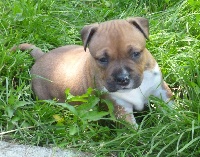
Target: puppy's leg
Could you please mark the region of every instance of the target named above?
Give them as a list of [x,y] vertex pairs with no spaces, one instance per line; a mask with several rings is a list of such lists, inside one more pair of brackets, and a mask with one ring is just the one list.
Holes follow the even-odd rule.
[[163,81],[161,85],[157,88],[153,94],[155,96],[159,98],[168,103],[169,106],[172,106],[173,104],[173,100],[171,100],[172,95],[173,96],[172,92],[165,81]]
[[122,106],[123,105],[114,104],[114,112],[117,119],[123,119],[127,122],[135,126],[134,127],[136,130],[138,127],[137,122],[136,124],[136,120],[133,114],[133,106],[129,104],[126,104]]

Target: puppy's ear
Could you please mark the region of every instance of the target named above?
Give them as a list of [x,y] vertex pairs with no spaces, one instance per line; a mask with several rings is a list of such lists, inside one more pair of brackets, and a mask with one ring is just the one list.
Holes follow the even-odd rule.
[[141,17],[134,17],[132,18],[128,18],[127,21],[133,25],[143,34],[146,39],[150,38],[149,37],[149,23],[148,19]]
[[84,49],[86,52],[86,49],[92,37],[97,30],[98,26],[98,24],[92,24],[90,25],[84,26],[82,30],[81,31],[81,37],[84,45]]

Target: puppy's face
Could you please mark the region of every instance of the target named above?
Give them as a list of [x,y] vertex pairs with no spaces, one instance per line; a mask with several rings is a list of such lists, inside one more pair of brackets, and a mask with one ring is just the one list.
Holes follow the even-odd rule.
[[143,79],[143,74],[145,63],[145,37],[144,32],[135,27],[129,22],[125,20],[116,20],[114,21],[110,21],[99,24],[98,27],[93,27],[95,29],[89,42],[89,49],[91,54],[93,58],[94,64],[100,69],[101,73],[101,78],[103,81],[104,87],[110,92],[114,92],[118,90],[131,89],[139,87]]

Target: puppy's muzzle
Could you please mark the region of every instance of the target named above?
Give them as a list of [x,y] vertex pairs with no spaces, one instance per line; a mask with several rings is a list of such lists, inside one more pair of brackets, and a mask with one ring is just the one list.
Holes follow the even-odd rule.
[[130,82],[130,75],[128,74],[122,74],[124,73],[117,75],[114,79],[114,81],[118,84],[116,85],[124,86],[128,86]]
[[135,88],[136,85],[137,87],[137,79],[134,79],[133,76],[131,76],[130,72],[127,71],[123,69],[119,69],[121,70],[114,70],[110,77],[107,79],[106,83],[106,87],[109,92],[115,92],[119,90],[131,89]]

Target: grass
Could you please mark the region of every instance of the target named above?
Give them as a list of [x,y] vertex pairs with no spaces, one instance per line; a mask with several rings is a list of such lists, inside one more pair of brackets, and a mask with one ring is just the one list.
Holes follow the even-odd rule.
[[[88,1],[48,0],[24,0],[14,1],[2,0],[0,4],[0,88],[0,137],[5,140],[11,139],[21,143],[44,146],[57,146],[63,148],[73,148],[95,154],[95,156],[144,156],[148,157],[161,156],[200,156],[200,150],[200,45],[200,2],[192,0],[181,0],[177,1],[163,0],[120,1],[112,0]],[[43,101],[35,99],[30,87],[30,78],[29,71],[34,61],[28,53],[18,51],[12,54],[9,50],[13,45],[25,42],[33,43],[47,52],[48,50],[62,45],[71,44],[82,44],[79,32],[84,25],[91,23],[114,19],[130,17],[128,16],[142,16],[147,17],[150,21],[150,39],[147,43],[147,47],[151,52],[159,63],[165,79],[169,84],[174,93],[176,109],[172,110],[167,107],[162,101],[152,97],[149,102],[155,107],[150,107],[148,112],[145,111],[138,115],[139,128],[136,132],[127,125],[123,128],[116,127],[112,120],[112,105],[107,101],[99,99],[99,91],[96,95],[91,95],[91,88],[85,95],[78,97],[74,97],[67,93],[69,102],[78,99],[82,101],[83,107],[72,107],[66,104],[59,104],[53,101]],[[100,101],[105,101],[109,107],[110,111],[98,111],[98,105]]]

